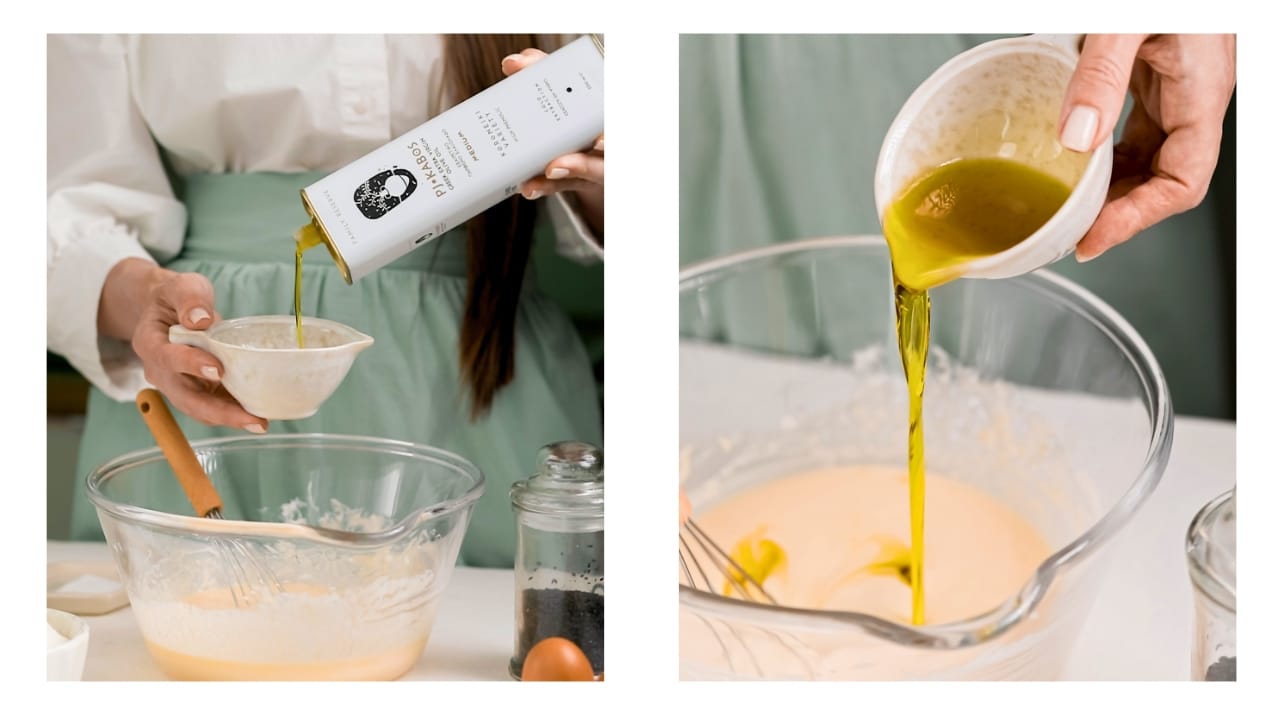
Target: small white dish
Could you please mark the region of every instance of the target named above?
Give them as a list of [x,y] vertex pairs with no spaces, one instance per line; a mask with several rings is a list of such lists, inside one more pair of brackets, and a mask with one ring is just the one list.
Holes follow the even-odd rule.
[[47,625],[63,639],[59,643],[51,634],[47,658],[47,681],[78,681],[82,679],[89,641],[89,626],[83,619],[69,613],[53,609],[47,609]]
[[340,385],[358,354],[373,344],[374,339],[341,323],[315,318],[303,317],[304,348],[297,347],[295,318],[290,315],[253,316],[221,321],[202,331],[190,330],[180,325],[171,326],[169,336],[171,342],[197,347],[215,356],[223,365],[222,385],[250,413],[269,420],[303,419],[312,416]]
[[1096,219],[1106,198],[1112,167],[1112,147],[1109,141],[1087,155],[1066,149],[1058,142],[1058,123],[1067,85],[1079,58],[1079,35],[1033,35],[990,41],[969,50],[948,61],[919,86],[904,105],[885,136],[877,164],[874,183],[877,210],[882,222],[888,206],[915,180],[929,169],[962,158],[1002,157],[1026,164],[1063,181],[1073,189],[1065,204],[1035,234],[1006,251],[975,260],[964,267],[964,278],[1003,278],[1024,274],[1056,261],[1073,251]]
[[129,604],[127,592],[120,580],[115,566],[111,563],[74,563],[60,562],[47,564],[47,607],[78,615],[99,615],[109,613]]

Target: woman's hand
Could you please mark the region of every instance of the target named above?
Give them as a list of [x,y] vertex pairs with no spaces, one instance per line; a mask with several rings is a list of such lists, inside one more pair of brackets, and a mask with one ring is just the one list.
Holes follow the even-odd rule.
[[268,421],[250,414],[220,385],[223,369],[216,357],[196,348],[169,342],[169,327],[179,323],[192,330],[204,330],[218,319],[214,306],[214,289],[206,277],[195,273],[179,273],[164,269],[143,259],[129,258],[116,264],[106,278],[99,303],[98,326],[100,334],[131,342],[134,351],[142,361],[146,378],[180,411],[206,424],[236,427],[255,433],[265,433]]
[[[554,159],[547,164],[543,177],[536,177],[525,182],[519,187],[524,197],[531,200],[558,192],[574,192],[577,196],[584,218],[599,238],[604,238],[604,134],[595,139],[593,147],[587,150],[563,155]],[[502,61],[502,70],[508,76],[540,60],[546,56],[541,50],[526,49],[522,53],[508,56]]]
[[1059,123],[1061,144],[1073,150],[1087,153],[1110,139],[1121,112],[1127,90],[1132,90],[1134,104],[1116,148],[1109,197],[1091,229],[1076,247],[1077,260],[1088,261],[1164,219],[1195,207],[1203,200],[1218,159],[1223,120],[1235,85],[1235,35],[1088,35],[1084,42],[1079,62],[1069,85]]

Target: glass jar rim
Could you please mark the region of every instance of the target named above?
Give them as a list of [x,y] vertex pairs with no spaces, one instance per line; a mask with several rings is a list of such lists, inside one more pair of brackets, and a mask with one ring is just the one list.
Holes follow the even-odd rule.
[[1186,552],[1190,577],[1195,590],[1211,601],[1232,613],[1236,612],[1235,569],[1235,559],[1234,547],[1231,548],[1230,559],[1232,565],[1229,578],[1213,559],[1226,551],[1221,545],[1214,543],[1215,530],[1227,522],[1234,523],[1236,508],[1234,487],[1209,502],[1196,514],[1188,528],[1186,539]]

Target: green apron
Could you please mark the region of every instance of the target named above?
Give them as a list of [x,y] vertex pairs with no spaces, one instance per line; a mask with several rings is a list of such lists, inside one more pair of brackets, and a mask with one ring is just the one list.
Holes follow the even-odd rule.
[[[684,35],[680,44],[680,260],[683,265],[751,248],[803,238],[881,233],[873,192],[873,176],[881,144],[892,121],[915,88],[948,59],[994,36],[944,35]],[[1124,316],[1150,345],[1168,380],[1177,413],[1234,418],[1233,381],[1234,210],[1230,157],[1224,157],[1208,197],[1198,208],[1164,221],[1093,262],[1081,265],[1070,255],[1051,268],[1090,289]],[[747,301],[741,311],[747,315],[762,311]]]
[[[344,323],[375,337],[375,344],[360,355],[340,387],[316,415],[305,420],[271,422],[270,433],[317,432],[366,435],[428,444],[454,452],[474,462],[486,476],[486,491],[476,508],[458,560],[467,565],[511,567],[514,558],[515,524],[508,497],[509,484],[534,473],[537,449],[550,442],[573,439],[602,444],[601,402],[591,363],[576,330],[563,311],[534,287],[532,267],[524,283],[517,322],[515,381],[498,393],[488,416],[474,423],[469,420],[467,395],[460,379],[457,346],[466,288],[465,236],[460,228],[348,287],[326,253],[317,250],[304,256],[303,313]],[[182,180],[182,197],[190,218],[182,254],[166,266],[176,271],[201,273],[213,283],[217,310],[223,317],[292,313],[294,278],[293,232],[307,220],[297,192],[324,174],[193,175]],[[132,402],[115,402],[95,388],[91,391],[77,469],[72,525],[73,539],[102,539],[101,528],[81,483],[94,467],[120,454],[155,445]],[[182,415],[178,421],[191,440],[244,434],[240,429],[208,427]]]

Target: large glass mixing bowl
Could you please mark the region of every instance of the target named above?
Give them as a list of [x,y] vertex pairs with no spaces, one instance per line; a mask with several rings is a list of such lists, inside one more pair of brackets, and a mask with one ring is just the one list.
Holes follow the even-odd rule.
[[234,437],[193,443],[197,457],[223,500],[223,520],[196,517],[159,448],[131,453],[104,464],[89,475],[87,486],[149,652],[166,674],[176,679],[268,680],[292,679],[349,680],[394,679],[414,667],[427,642],[439,600],[448,584],[474,505],[485,489],[482,474],[472,463],[448,452],[416,444],[355,436],[301,434]]
[[[1047,271],[1005,280],[958,280],[932,291],[932,339],[925,393],[925,458],[930,473],[942,473],[991,495],[1029,521],[1054,550],[1012,596],[978,616],[947,624],[912,626],[868,614],[765,606],[680,585],[681,675],[689,679],[1050,679],[1059,676],[1094,597],[1106,560],[1105,546],[1153,491],[1169,459],[1173,419],[1168,389],[1152,353],[1124,319],[1085,290]],[[865,236],[802,241],[755,250],[700,264],[681,273],[680,418],[682,484],[695,508],[706,508],[751,487],[806,470],[855,464],[906,466],[907,397],[894,329],[890,267],[883,238]],[[715,538],[723,547],[738,538]]]

